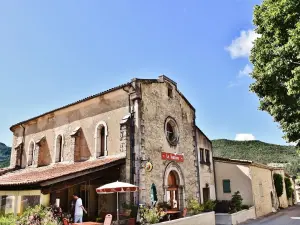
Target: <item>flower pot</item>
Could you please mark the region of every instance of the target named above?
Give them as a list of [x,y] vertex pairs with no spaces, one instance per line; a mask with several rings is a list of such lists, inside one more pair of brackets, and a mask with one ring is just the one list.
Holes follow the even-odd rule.
[[128,225],[135,225],[136,223],[135,218],[129,218],[128,223]]

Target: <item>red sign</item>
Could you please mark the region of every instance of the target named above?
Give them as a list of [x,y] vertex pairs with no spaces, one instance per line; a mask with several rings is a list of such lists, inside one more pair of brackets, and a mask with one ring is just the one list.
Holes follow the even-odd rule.
[[184,157],[183,154],[179,154],[169,153],[163,152],[162,151],[161,156],[163,160],[167,160],[179,162],[183,162],[184,161]]

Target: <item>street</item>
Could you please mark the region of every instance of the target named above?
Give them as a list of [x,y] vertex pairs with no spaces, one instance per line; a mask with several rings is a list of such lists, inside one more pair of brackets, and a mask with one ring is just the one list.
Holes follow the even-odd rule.
[[287,209],[282,210],[275,214],[265,217],[254,220],[247,222],[243,223],[243,225],[300,225],[300,205],[296,205],[298,206],[294,206]]

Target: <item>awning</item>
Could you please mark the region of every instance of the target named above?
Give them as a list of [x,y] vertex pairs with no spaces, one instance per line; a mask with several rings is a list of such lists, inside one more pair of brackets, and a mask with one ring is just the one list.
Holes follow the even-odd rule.
[[84,176],[90,173],[105,169],[116,165],[125,164],[125,155],[118,155],[116,156],[111,156],[99,159],[89,161],[80,162],[65,164],[57,164],[46,166],[34,168],[30,167],[13,171],[0,176],[0,190],[4,190],[3,188],[7,189],[8,186],[9,189],[18,188],[21,186],[32,186],[39,187],[46,186],[50,184],[59,182],[81,176]]
[[71,136],[77,135],[79,131],[81,128],[82,127],[76,127],[71,134]]

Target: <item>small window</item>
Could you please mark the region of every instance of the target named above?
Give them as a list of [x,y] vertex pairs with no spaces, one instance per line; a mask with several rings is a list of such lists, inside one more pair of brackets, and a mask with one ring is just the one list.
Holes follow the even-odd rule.
[[210,164],[210,151],[209,150],[205,150],[206,158],[206,163],[209,164]]
[[204,158],[204,149],[200,148],[200,162],[201,164],[205,163]]
[[62,135],[58,135],[56,141],[56,155],[55,162],[62,162],[63,160],[63,139]]
[[173,88],[172,87],[168,87],[168,96],[169,98],[173,98]]
[[223,192],[226,193],[231,193],[231,189],[230,180],[223,180]]
[[165,127],[165,131],[168,142],[172,145],[176,145],[178,142],[178,128],[176,122],[172,118],[168,118],[166,121]]

